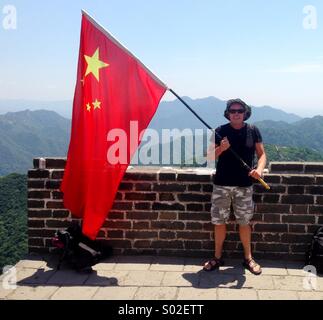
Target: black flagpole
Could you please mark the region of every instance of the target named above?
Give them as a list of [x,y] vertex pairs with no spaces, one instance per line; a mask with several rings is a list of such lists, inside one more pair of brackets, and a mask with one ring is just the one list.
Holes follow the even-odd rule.
[[[179,95],[175,93],[172,89],[168,88],[168,90],[180,100],[196,117],[209,129],[214,131],[215,134],[219,140],[222,140],[222,137],[209,125],[186,103]],[[230,147],[228,150],[238,159],[245,169],[249,172],[252,170],[244,160]],[[270,188],[270,186],[261,178],[259,178],[258,180],[268,191]]]

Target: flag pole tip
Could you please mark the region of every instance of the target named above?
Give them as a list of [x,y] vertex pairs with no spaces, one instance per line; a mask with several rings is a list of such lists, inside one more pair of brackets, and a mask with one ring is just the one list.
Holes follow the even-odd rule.
[[83,9],[81,9],[82,16],[83,15],[89,16],[89,14],[87,13],[88,12]]

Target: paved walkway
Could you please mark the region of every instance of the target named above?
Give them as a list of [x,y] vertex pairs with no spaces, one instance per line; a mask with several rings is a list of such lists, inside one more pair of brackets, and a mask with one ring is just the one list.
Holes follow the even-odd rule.
[[201,271],[202,259],[142,256],[119,256],[108,259],[94,267],[94,272],[90,274],[82,274],[63,268],[59,271],[54,270],[57,260],[57,256],[46,256],[42,257],[31,255],[16,264],[17,288],[7,289],[8,279],[15,273],[1,275],[0,280],[0,299],[51,299],[140,300],[223,300],[239,299],[250,300],[306,300],[323,300],[323,277],[309,278],[312,282],[308,282],[301,263],[276,261],[259,261],[263,267],[263,275],[255,276],[242,268],[240,260],[227,260],[226,265],[217,271],[207,272]]

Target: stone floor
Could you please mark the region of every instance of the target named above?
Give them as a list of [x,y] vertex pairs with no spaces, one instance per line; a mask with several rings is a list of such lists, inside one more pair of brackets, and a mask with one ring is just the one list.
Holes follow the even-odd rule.
[[[45,256],[29,255],[26,259],[18,262],[14,268],[0,277],[0,299],[21,300],[60,299],[103,300],[236,300],[323,300],[323,276],[311,277],[309,273],[304,273],[302,264],[297,262],[271,261],[257,261],[263,266],[263,273],[258,277],[243,269],[239,260],[227,260],[225,266],[216,271],[208,272],[200,270],[204,259],[143,256],[116,256],[94,266],[94,272],[88,274],[78,273],[63,266],[61,270],[54,270],[58,260],[56,256]],[[15,283],[16,278],[16,289],[11,285]]]

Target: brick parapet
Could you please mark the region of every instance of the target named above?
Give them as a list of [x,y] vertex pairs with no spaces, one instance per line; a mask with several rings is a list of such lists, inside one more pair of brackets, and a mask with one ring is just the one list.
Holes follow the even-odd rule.
[[[199,169],[187,169],[147,167],[135,167],[128,169],[120,186],[113,207],[100,231],[98,238],[103,239],[112,245],[117,253],[136,254],[150,254],[192,256],[208,256],[213,254],[214,240],[213,226],[210,222],[210,214],[213,170],[203,168]],[[271,185],[271,190],[267,191],[259,184],[254,185],[255,214],[253,220],[252,247],[255,256],[266,258],[279,258],[302,259],[313,232],[318,225],[323,225],[323,163],[318,163],[270,163],[271,172],[265,175],[265,180]],[[57,230],[66,228],[73,219],[71,213],[64,208],[62,200],[63,196],[59,189],[63,175],[66,160],[62,158],[46,158],[44,163],[34,158],[34,169],[28,171],[28,219],[29,251],[46,252],[51,251],[50,240]],[[241,257],[242,250],[237,227],[233,220],[228,226],[228,232],[225,244],[226,255],[233,257]],[[299,173],[292,170],[301,169]]]

